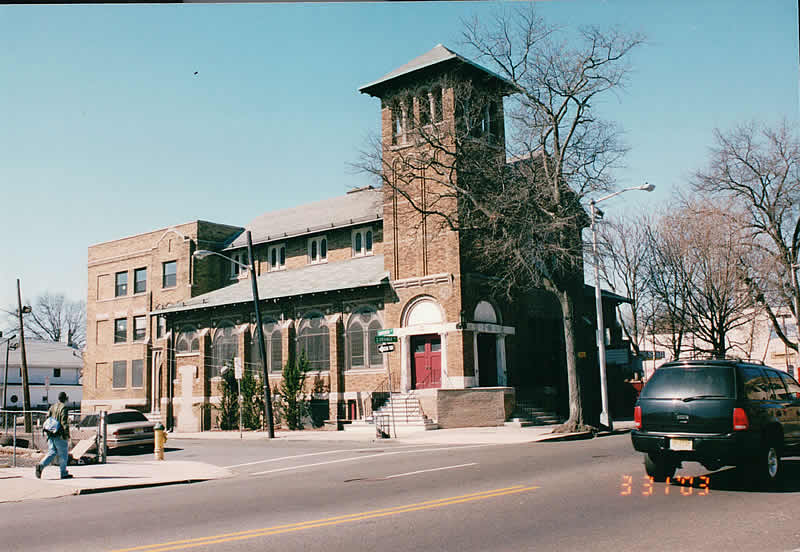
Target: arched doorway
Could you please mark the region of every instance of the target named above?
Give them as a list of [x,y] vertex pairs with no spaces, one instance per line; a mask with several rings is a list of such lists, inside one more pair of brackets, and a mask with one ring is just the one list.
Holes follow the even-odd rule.
[[447,377],[445,332],[442,327],[444,322],[444,312],[440,304],[433,298],[429,296],[420,296],[410,302],[402,318],[402,326],[408,330],[403,342],[404,356],[403,374],[404,389],[422,389],[441,388],[442,380]]

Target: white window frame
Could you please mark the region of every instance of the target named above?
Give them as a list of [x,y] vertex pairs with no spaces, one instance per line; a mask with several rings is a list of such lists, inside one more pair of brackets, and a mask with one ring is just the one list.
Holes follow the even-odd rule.
[[[284,243],[269,246],[268,250],[268,254],[267,258],[269,266],[269,271],[277,271],[286,269],[286,260],[287,256],[286,251],[286,244]],[[280,258],[280,252],[283,247],[284,253],[284,261],[281,265]],[[273,254],[273,250],[275,253],[276,262],[274,265],[272,261]]]
[[[327,263],[328,242],[326,236],[322,235],[313,238],[309,238],[307,242],[307,256],[308,264],[318,264]],[[312,259],[312,248],[314,243],[316,243],[317,253],[317,259]],[[325,248],[326,250],[325,257],[322,257],[322,242],[325,241]]]
[[[351,240],[351,245],[352,257],[361,257],[374,255],[375,245],[375,233],[372,227],[361,227],[352,231]],[[371,249],[367,251],[367,242],[366,238],[368,232],[372,234],[372,240]],[[356,239],[360,234],[362,246],[361,251],[356,251]]]
[[230,279],[238,279],[246,277],[248,270],[242,268],[238,263],[248,266],[250,266],[247,250],[244,250],[233,253],[231,257],[235,262],[230,262],[231,268]]

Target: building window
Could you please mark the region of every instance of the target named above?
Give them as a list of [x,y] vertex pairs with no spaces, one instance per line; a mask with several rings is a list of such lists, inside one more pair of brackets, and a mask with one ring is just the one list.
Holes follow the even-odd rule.
[[114,336],[114,343],[123,343],[127,341],[127,318],[115,319]]
[[61,369],[59,368],[54,368],[53,371],[53,377],[56,378],[60,378],[61,376]]
[[240,274],[243,276],[248,272],[247,269],[241,266],[242,265],[250,266],[249,257],[247,251],[235,252],[231,257],[235,261],[231,263],[231,278],[234,279],[239,278]]
[[118,389],[126,387],[127,383],[127,361],[114,361],[113,364],[112,383],[112,387]]
[[219,377],[223,368],[227,365],[232,366],[234,357],[238,356],[238,337],[234,332],[234,326],[229,322],[221,322],[215,331],[212,342],[213,356],[212,365],[209,372],[210,377]]
[[197,330],[191,326],[183,327],[178,336],[176,343],[176,352],[180,354],[183,353],[193,353],[199,351],[199,336]]
[[170,261],[162,263],[162,288],[171,288],[176,287],[177,261]]
[[327,240],[325,236],[313,238],[308,240],[308,258],[310,264],[315,264],[327,262]]
[[146,316],[136,316],[133,320],[133,341],[142,341],[146,338],[146,334],[147,320]]
[[[269,373],[278,374],[282,373],[282,339],[280,329],[275,321],[262,322],[262,328],[265,346],[265,353],[267,360]],[[257,327],[254,327],[252,331],[250,357],[250,364],[258,374],[263,374],[263,369],[260,356]]]
[[160,316],[162,317],[158,317],[157,326],[157,338],[159,338],[163,337],[166,332],[166,317]]
[[146,292],[147,272],[147,268],[139,268],[134,271],[134,294],[142,293]]
[[273,271],[285,269],[286,261],[286,248],[285,244],[282,244],[269,247],[268,253],[270,268],[269,266],[270,271]]
[[118,297],[127,295],[128,273],[126,272],[118,272],[115,276],[115,297]]
[[315,371],[329,371],[329,331],[321,314],[316,314],[303,319],[297,341],[297,347],[298,353],[304,353],[309,365],[309,369]]
[[433,116],[433,122],[440,122],[443,120],[442,101],[442,87],[434,87],[431,96],[431,109]]
[[353,257],[359,257],[373,254],[373,233],[371,229],[367,228],[361,228],[363,229],[354,230],[352,234],[352,253]]
[[143,388],[144,360],[140,359],[136,359],[131,361],[131,388]]
[[347,350],[348,360],[347,365],[349,369],[379,368],[383,366],[383,359],[375,341],[378,331],[382,329],[382,324],[376,312],[370,309],[365,309],[359,312],[354,313],[350,320],[346,333]]

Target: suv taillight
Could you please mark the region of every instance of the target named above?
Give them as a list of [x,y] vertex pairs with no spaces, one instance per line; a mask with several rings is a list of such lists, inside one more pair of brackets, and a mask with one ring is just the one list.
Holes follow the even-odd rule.
[[636,429],[641,429],[642,427],[642,413],[641,408],[640,406],[636,406],[634,410],[634,420]]
[[733,415],[733,430],[738,431],[749,430],[749,421],[746,412],[741,408],[734,408]]

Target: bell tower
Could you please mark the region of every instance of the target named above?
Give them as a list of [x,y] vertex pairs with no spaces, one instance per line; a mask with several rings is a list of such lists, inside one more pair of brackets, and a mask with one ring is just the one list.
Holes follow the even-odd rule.
[[[381,135],[384,184],[384,225],[385,265],[394,280],[442,273],[460,274],[460,243],[448,220],[457,228],[458,204],[454,186],[457,182],[456,150],[466,147],[472,137],[475,143],[488,144],[504,160],[505,139],[502,100],[512,89],[512,85],[503,78],[439,44],[431,50],[373,82],[360,88],[361,92],[381,99],[382,131]],[[423,212],[438,214],[424,216]]]

